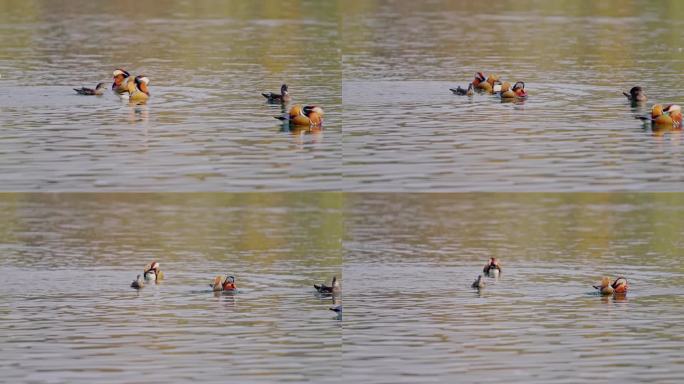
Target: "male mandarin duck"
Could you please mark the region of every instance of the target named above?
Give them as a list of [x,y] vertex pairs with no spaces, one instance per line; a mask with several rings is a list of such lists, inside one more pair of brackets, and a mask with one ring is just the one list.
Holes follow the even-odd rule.
[[319,293],[324,294],[332,294],[336,295],[340,293],[341,291],[341,287],[339,282],[336,277],[337,276],[333,276],[332,282],[330,287],[324,284],[324,283],[319,285],[314,283],[314,287]]
[[477,72],[475,75],[474,80],[470,83],[475,87],[476,87],[481,83],[486,81],[486,78],[484,73],[482,72]]
[[615,294],[626,294],[629,287],[627,283],[627,280],[623,277],[618,277],[612,284],[611,286],[614,291]]
[[497,75],[491,74],[487,79],[486,81],[479,83],[475,88],[488,93],[494,93],[494,89],[496,85],[500,84],[499,78]]
[[150,96],[148,85],[150,79],[142,75],[141,75],[135,77],[134,81],[129,81],[128,83],[129,101],[135,103],[144,102],[148,100]]
[[75,88],[74,89],[78,94],[83,95],[95,95],[99,96],[103,94],[106,88],[104,83],[98,83],[95,88],[95,89],[85,87],[79,88],[81,89]]
[[235,277],[231,275],[226,275],[225,279],[221,276],[216,276],[214,280],[213,284],[209,284],[215,292],[222,291],[234,291],[238,288],[235,283]]
[[473,96],[474,93],[473,88],[474,90],[474,86],[471,82],[466,90],[465,89],[459,86],[456,88],[450,88],[450,89],[454,94],[459,95]]
[[635,86],[630,89],[629,93],[623,92],[623,95],[630,101],[634,103],[638,102],[642,102],[647,100],[647,97],[643,89],[639,86]]
[[163,278],[163,273],[160,269],[159,263],[157,261],[153,261],[145,267],[144,272],[144,276],[145,280],[152,281],[161,281]]
[[528,95],[525,89],[525,83],[521,81],[517,81],[514,85],[512,89],[515,93],[518,98],[524,98]]
[[478,277],[471,285],[471,287],[476,289],[480,289],[484,288],[486,284],[485,281],[482,277],[482,275],[478,275]]
[[291,107],[287,116],[278,116],[277,119],[285,121],[289,121],[290,125],[299,126],[318,127],[322,125],[324,112],[321,107],[308,105],[304,106],[298,104]]
[[668,114],[668,115],[672,120],[673,128],[680,128],[682,125],[682,115],[681,108],[679,105],[673,104],[671,105],[667,105],[667,106],[663,108],[663,112]]
[[498,277],[501,273],[502,269],[497,258],[490,258],[488,262],[485,265],[483,269],[483,273],[487,276],[494,277]]
[[141,276],[142,275],[137,275],[137,278],[131,283],[131,287],[135,289],[140,289],[144,287],[144,282]]
[[274,92],[266,93],[262,93],[262,95],[269,101],[267,102],[275,103],[279,102],[283,103],[287,102],[291,100],[291,97],[288,92],[288,87],[286,84],[282,84],[280,91],[280,93],[272,93]]
[[123,69],[120,68],[113,71],[113,79],[114,81],[112,85],[112,90],[116,93],[120,95],[124,94],[128,92],[128,84],[130,81],[130,73]]

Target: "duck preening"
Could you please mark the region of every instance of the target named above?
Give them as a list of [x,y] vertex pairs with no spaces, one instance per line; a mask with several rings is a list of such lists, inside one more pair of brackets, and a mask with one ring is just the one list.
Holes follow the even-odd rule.
[[105,84],[103,83],[98,83],[94,89],[92,88],[83,87],[79,89],[80,88],[74,88],[74,89],[78,94],[83,95],[95,95],[99,96],[103,94],[105,92],[106,88]]
[[647,97],[645,91],[639,86],[635,86],[630,89],[629,93],[623,92],[623,94],[629,101],[634,102],[640,102],[647,101]]
[[288,92],[288,87],[286,84],[282,84],[280,91],[280,93],[268,92],[270,93],[261,93],[266,98],[268,102],[275,103],[279,102],[283,103],[291,100],[291,97]]
[[339,282],[336,277],[337,276],[333,276],[331,285],[329,286],[328,286],[323,283],[319,285],[320,284],[314,284],[314,287],[319,293],[324,294],[339,294],[341,291],[341,287]]

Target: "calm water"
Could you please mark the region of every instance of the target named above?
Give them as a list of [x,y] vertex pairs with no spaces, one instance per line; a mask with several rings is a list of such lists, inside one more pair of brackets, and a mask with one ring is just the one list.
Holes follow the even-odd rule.
[[[329,309],[332,299],[317,297],[311,283],[328,279],[341,272],[341,202],[339,194],[308,195],[306,199],[273,194],[139,195],[133,194],[103,195],[6,195],[0,195],[0,298],[0,370],[9,382],[55,383],[128,382],[304,382],[337,382],[340,372],[342,324]],[[159,260],[166,277],[162,284],[149,286],[138,292],[128,287],[132,279],[152,259]],[[216,295],[207,287],[216,274],[234,272],[241,291],[236,295]]]
[[[344,184],[354,190],[383,191],[447,190],[470,191],[537,191],[682,190],[684,153],[682,132],[653,132],[633,117],[648,110],[653,102],[684,104],[679,85],[684,81],[684,36],[677,32],[684,27],[684,8],[679,1],[612,1],[592,2],[502,1],[483,4],[440,0],[425,2],[358,1],[346,9],[343,25]],[[493,72],[512,82],[523,80],[530,95],[526,103],[503,103],[491,96],[457,97],[448,89],[471,81],[475,71]],[[632,108],[621,93],[639,83],[651,98],[643,108]]]
[[[0,183],[5,191],[48,190],[55,191],[189,191],[300,190],[304,189],[339,190],[341,186],[341,71],[336,4],[303,1],[267,2],[169,1],[120,4],[85,1],[66,2],[9,0],[0,3],[0,138]],[[273,117],[282,113],[280,105],[267,105],[259,92],[276,91],[286,81],[296,102],[322,105],[327,113],[323,132],[285,131]],[[111,84],[111,71],[118,66],[149,76],[152,96],[146,107],[132,107],[110,94],[100,97],[77,96],[72,87],[93,86],[101,80]]]
[[[385,194],[348,194],[345,205],[345,250],[344,267],[346,308],[343,351],[345,379],[352,382],[393,383],[497,382],[544,383],[590,382],[595,383],[634,382],[680,383],[684,375],[683,345],[684,269],[681,259],[684,235],[684,195],[539,194],[455,194],[437,195]],[[632,289],[623,300],[596,296],[590,286],[603,275],[626,275]],[[501,258],[504,272],[498,281],[490,279],[487,287],[479,293],[469,287],[491,256]]]

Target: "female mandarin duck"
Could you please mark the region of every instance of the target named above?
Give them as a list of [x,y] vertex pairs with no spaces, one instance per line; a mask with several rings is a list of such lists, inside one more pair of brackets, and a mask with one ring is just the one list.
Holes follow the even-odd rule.
[[153,261],[153,262],[147,265],[144,270],[144,276],[145,280],[150,281],[161,281],[163,278],[163,273],[160,269],[159,264],[157,261]]
[[629,94],[625,92],[623,92],[623,94],[628,100],[634,103],[646,101],[647,97],[644,91],[641,87],[637,86],[630,88]]
[[112,90],[116,93],[120,95],[124,94],[128,92],[128,84],[130,81],[130,73],[120,68],[113,71],[113,79],[114,81],[112,85]]
[[79,88],[81,89],[75,88],[74,89],[78,94],[83,95],[95,95],[99,96],[104,94],[106,88],[104,83],[98,83],[95,88],[95,89],[85,87]]
[[340,293],[341,291],[341,287],[339,282],[336,277],[337,276],[333,276],[331,286],[328,286],[324,284],[314,284],[314,288],[319,292],[317,293],[326,294],[331,294],[336,295]]
[[238,289],[235,283],[235,277],[231,275],[226,275],[225,279],[221,276],[216,276],[212,285],[211,283],[210,286],[214,292],[223,291],[234,291]]
[[459,95],[473,96],[474,94],[474,86],[471,82],[466,90],[465,89],[459,86],[456,88],[450,88],[450,89],[454,94]]
[[277,119],[285,121],[289,121],[290,125],[299,126],[318,127],[322,125],[323,119],[322,120],[324,114],[322,108],[317,106],[303,106],[298,104],[293,106],[292,106],[287,116],[278,116]]
[[498,277],[501,273],[502,269],[497,258],[490,258],[488,262],[485,265],[483,269],[483,273],[487,276],[492,277]]
[[141,75],[135,77],[134,81],[129,81],[128,86],[129,98],[130,102],[138,103],[145,102],[149,99],[150,95],[148,86],[149,82],[149,78]]
[[141,276],[142,275],[137,275],[137,278],[131,283],[131,287],[135,289],[140,289],[144,287],[144,282]]
[[480,289],[484,288],[486,285],[485,281],[482,277],[482,275],[478,275],[478,277],[471,285],[471,287],[479,290]]
[[266,93],[261,94],[266,98],[268,102],[273,103],[279,103],[277,102],[283,103],[288,102],[292,99],[288,92],[288,87],[286,84],[282,84],[280,91],[280,93],[272,93],[274,92]]

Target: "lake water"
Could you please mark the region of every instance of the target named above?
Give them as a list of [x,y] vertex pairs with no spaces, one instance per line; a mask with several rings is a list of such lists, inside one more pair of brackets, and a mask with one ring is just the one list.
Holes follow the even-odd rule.
[[[124,194],[0,194],[0,341],[0,370],[9,382],[45,383],[140,382],[227,382],[253,383],[283,381],[337,382],[341,365],[342,323],[330,309],[332,299],[317,296],[311,284],[330,279],[341,272],[341,195],[329,193],[299,197],[265,194],[174,194],[152,195]],[[166,278],[160,285],[148,285],[138,292],[128,286],[151,260],[158,260]],[[208,286],[215,275],[234,273],[240,291],[236,294],[214,294]]]
[[[356,2],[346,9],[343,26],[344,184],[354,191],[549,191],[682,190],[684,147],[681,132],[654,132],[633,117],[648,112],[653,102],[684,104],[679,85],[684,81],[684,35],[675,32],[684,27],[684,9],[678,1],[616,1],[586,2],[504,1],[484,4],[439,0],[424,2]],[[524,80],[530,97],[523,103],[502,103],[495,96],[477,95],[471,98],[454,96],[448,88],[466,85],[477,71],[495,73],[512,82]],[[644,87],[651,100],[641,107],[633,109],[622,94],[636,84]]]
[[[684,236],[684,196],[664,194],[437,194],[351,194],[345,200],[345,247],[344,266],[346,307],[343,351],[346,382],[383,383],[504,382],[510,383],[635,382],[680,383],[684,375],[683,345],[684,267],[680,259]],[[625,298],[597,297],[592,287],[603,275],[626,277],[631,288]],[[489,257],[498,257],[504,269],[499,280],[488,279],[488,284],[480,293],[470,287]]]
[[[5,1],[0,4],[0,120],[3,133],[0,139],[0,184],[5,191],[49,190],[54,191],[203,191],[300,190],[304,189],[335,190],[341,189],[341,71],[336,4],[311,2],[244,2],[180,1],[131,3],[126,6],[87,1],[54,2],[37,1]],[[323,131],[290,131],[273,118],[282,114],[281,105],[267,105],[260,92],[277,90],[286,81],[295,102],[322,105],[326,112]],[[85,86],[94,87],[97,82],[111,83],[111,71],[121,66],[136,74],[144,73],[151,79],[149,104],[137,108],[121,101],[110,92],[101,97],[80,97],[71,88]]]

